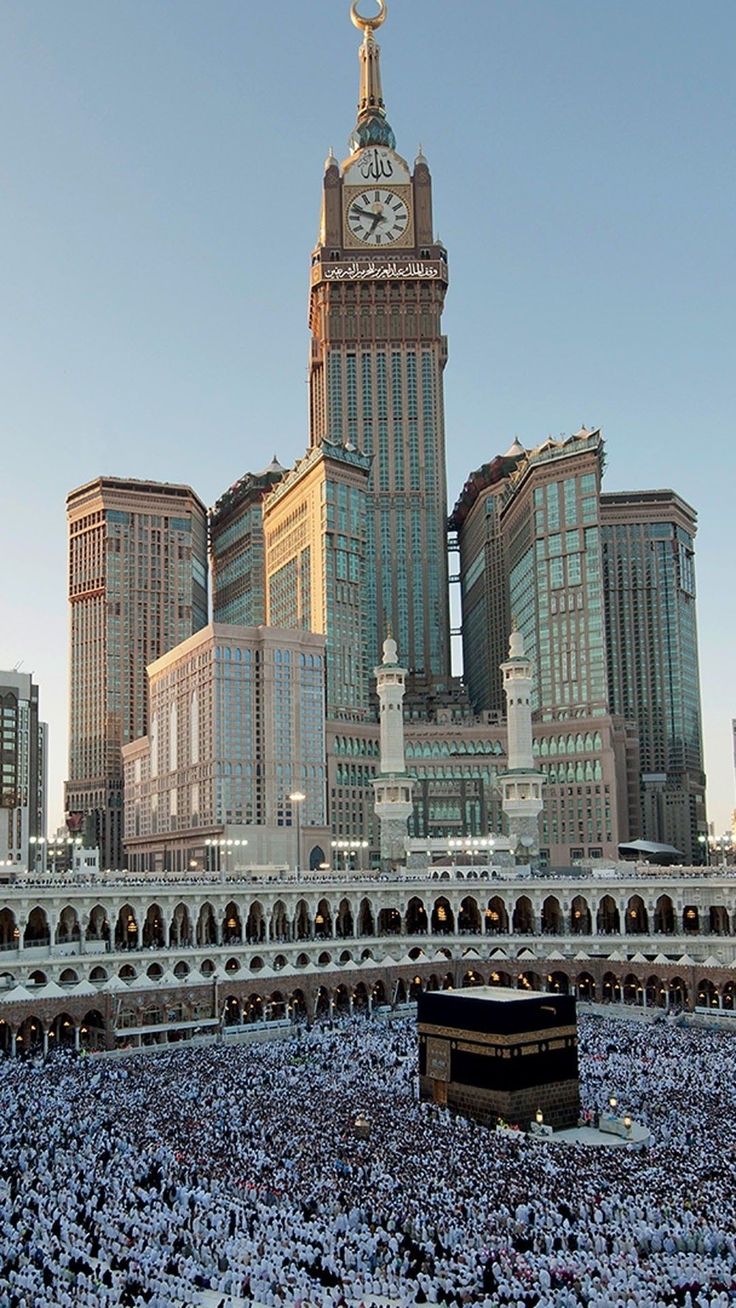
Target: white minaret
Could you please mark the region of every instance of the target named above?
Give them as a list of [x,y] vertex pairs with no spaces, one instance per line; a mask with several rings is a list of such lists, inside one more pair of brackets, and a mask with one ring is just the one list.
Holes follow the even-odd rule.
[[397,863],[404,860],[406,855],[407,822],[412,810],[412,779],[405,771],[403,703],[407,670],[399,666],[396,641],[389,635],[383,643],[382,664],[374,669],[379,703],[380,737],[380,770],[373,782],[375,802],[374,807],[380,823],[381,860]]
[[543,807],[542,792],[544,774],[535,767],[532,748],[532,725],[531,694],[533,679],[533,662],[525,656],[523,633],[515,628],[510,637],[508,660],[501,665],[507,704],[508,762],[507,771],[499,777],[502,790],[502,807],[506,816],[511,846],[524,863],[539,852],[539,815]]

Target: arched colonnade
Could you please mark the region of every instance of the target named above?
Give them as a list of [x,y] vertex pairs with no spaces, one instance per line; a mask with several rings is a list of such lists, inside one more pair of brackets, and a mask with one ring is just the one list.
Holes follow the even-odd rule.
[[728,936],[736,933],[736,907],[724,903],[705,905],[685,889],[680,902],[667,893],[594,893],[588,888],[575,894],[499,889],[490,894],[465,887],[451,890],[393,890],[326,894],[313,888],[297,895],[259,894],[170,899],[135,896],[116,901],[105,897],[85,905],[69,902],[56,908],[40,902],[21,908],[7,901],[0,909],[0,954],[64,947],[68,953],[86,953],[220,947],[403,936],[580,936],[584,937],[701,935]]
[[478,958],[426,957],[420,948],[412,962],[379,966],[369,962],[361,974],[336,970],[278,977],[228,973],[216,988],[190,985],[165,993],[132,989],[125,996],[100,993],[95,1007],[47,1001],[38,1007],[31,1001],[10,1005],[0,1013],[0,1054],[10,1057],[42,1056],[59,1047],[91,1051],[125,1045],[132,1039],[139,1044],[168,1042],[191,1034],[199,1021],[209,1031],[226,1035],[250,1024],[277,1020],[314,1021],[350,1012],[369,1012],[414,1000],[421,991],[486,985],[514,989],[574,994],[579,1000],[664,1012],[702,1010],[736,1013],[736,980],[731,970],[694,967],[614,964],[607,960],[571,961],[496,958],[484,961]]

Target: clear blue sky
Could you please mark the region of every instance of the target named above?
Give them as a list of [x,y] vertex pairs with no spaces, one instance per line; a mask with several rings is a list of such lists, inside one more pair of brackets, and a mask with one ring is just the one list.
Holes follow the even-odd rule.
[[[317,224],[323,160],[330,144],[341,157],[356,113],[358,34],[348,21],[348,0],[175,0],[5,0],[0,15],[0,287],[0,447],[2,451],[2,614],[0,666],[35,671],[52,735],[51,820],[59,819],[66,755],[65,493],[99,473],[189,482],[209,504],[244,471],[262,467],[275,450],[285,464],[302,453],[306,442],[307,269]],[[393,0],[381,36],[385,96],[400,150],[412,160],[421,140],[434,176],[436,229],[448,247],[452,280],[445,317],[451,355],[446,377],[450,502],[470,471],[519,437],[526,445],[586,425],[602,425],[607,441],[606,489],[672,487],[697,507],[700,644],[710,816],[723,831],[735,799],[729,723],[736,712],[733,516],[736,463],[734,435],[734,51],[736,7],[732,1],[616,0]]]

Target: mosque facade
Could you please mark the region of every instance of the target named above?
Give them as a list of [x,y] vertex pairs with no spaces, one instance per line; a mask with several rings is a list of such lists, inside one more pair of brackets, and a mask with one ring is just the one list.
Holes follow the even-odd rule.
[[576,871],[565,877],[530,877],[526,870],[482,865],[469,854],[460,862],[439,864],[396,877],[291,873],[275,878],[103,878],[83,884],[59,881],[55,886],[19,882],[0,891],[0,1047],[12,1056],[59,1041],[109,1049],[165,1044],[195,1037],[217,1039],[268,1018],[314,1019],[338,1011],[378,1008],[414,999],[419,990],[484,985],[575,995],[579,1002],[614,1003],[664,1014],[682,1011],[710,1013],[730,1023],[736,1004],[736,881],[714,869],[668,869],[629,865]]

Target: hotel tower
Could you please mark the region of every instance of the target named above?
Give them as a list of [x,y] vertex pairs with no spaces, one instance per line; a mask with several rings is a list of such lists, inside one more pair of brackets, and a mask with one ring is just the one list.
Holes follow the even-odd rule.
[[421,685],[448,677],[450,663],[446,536],[447,509],[443,385],[447,348],[440,321],[448,282],[446,251],[433,234],[431,175],[421,150],[412,168],[396,149],[396,140],[385,111],[375,30],[384,20],[386,7],[382,0],[375,18],[362,18],[353,4],[352,20],[363,33],[359,51],[360,85],[357,121],[349,142],[349,155],[341,162],[330,152],[325,165],[319,239],[312,256],[309,314],[311,334],[310,381],[310,447],[350,447],[370,458],[365,535],[365,679],[380,660],[383,640],[390,629],[412,678]]

